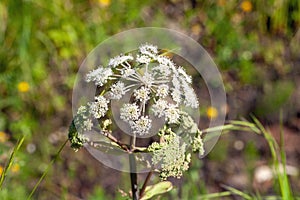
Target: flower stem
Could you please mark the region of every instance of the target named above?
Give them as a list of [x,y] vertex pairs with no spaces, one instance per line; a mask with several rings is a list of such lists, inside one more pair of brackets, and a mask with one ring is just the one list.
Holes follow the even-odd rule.
[[135,148],[136,144],[136,134],[134,134],[131,138],[130,144],[132,152]]
[[132,199],[134,200],[138,200],[139,198],[139,194],[137,180],[136,165],[136,161],[133,153],[130,153],[129,156],[130,172],[131,183],[132,195]]
[[[139,200],[139,193],[137,181],[136,164],[136,160],[133,152],[130,152],[129,155],[130,174],[131,181],[132,197],[133,200]],[[136,139],[136,135],[134,135],[131,139],[131,151],[133,151],[135,147]]]

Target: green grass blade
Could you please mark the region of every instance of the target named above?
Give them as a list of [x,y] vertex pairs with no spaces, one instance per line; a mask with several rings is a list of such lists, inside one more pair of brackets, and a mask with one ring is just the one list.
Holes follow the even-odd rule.
[[283,172],[279,172],[279,179],[281,179],[282,184],[280,188],[281,190],[282,195],[284,199],[292,199],[292,193],[289,182],[288,177],[286,171],[286,157],[284,149],[284,138],[283,125],[283,121],[282,116],[283,114],[281,109],[280,114],[280,152],[281,160],[283,168]]
[[[286,164],[285,153],[283,148],[284,142],[285,141],[280,141],[280,146],[278,146],[278,145],[273,137],[270,132],[267,131],[259,121],[258,119],[253,116],[252,117],[253,119],[258,128],[261,130],[265,138],[266,139],[270,149],[276,174],[277,175],[281,193],[282,197],[282,199],[292,199],[292,194],[285,168]],[[281,172],[280,168],[280,164],[277,151],[278,149],[280,150],[281,160],[282,161],[283,173]],[[280,124],[281,128],[281,140],[283,140],[282,122],[282,118]]]
[[23,135],[18,141],[13,150],[11,154],[7,164],[6,163],[6,167],[5,167],[0,179],[0,190],[2,186],[8,171],[9,171],[10,167],[11,167],[14,160],[15,155],[18,151],[22,145],[25,139],[25,135]]
[[229,121],[231,125],[232,123],[233,125],[242,127],[247,128],[248,131],[250,131],[250,130],[258,134],[262,133],[261,132],[257,127],[256,125],[252,123],[247,121],[231,120]]
[[30,200],[32,197],[34,193],[38,187],[49,171],[51,166],[52,166],[59,156],[61,152],[67,143],[68,142],[68,138],[62,145],[58,151],[55,156],[48,165],[46,169],[42,175],[39,180],[34,187],[31,192],[27,199],[28,200]]
[[229,124],[221,125],[222,126],[211,127],[200,131],[203,133],[207,133],[204,138],[204,142],[208,141],[211,139],[220,135],[220,132],[233,131],[252,131],[258,134],[262,133],[260,131],[255,124],[251,123],[252,122],[243,121],[231,120],[233,121],[229,121]]
[[247,200],[252,200],[253,198],[249,195],[241,191],[229,186],[223,185],[221,186],[223,187],[232,193],[232,194],[240,196]]
[[225,191],[225,192],[216,193],[212,193],[204,195],[199,196],[199,199],[210,199],[223,197],[232,195],[233,194],[229,191]]

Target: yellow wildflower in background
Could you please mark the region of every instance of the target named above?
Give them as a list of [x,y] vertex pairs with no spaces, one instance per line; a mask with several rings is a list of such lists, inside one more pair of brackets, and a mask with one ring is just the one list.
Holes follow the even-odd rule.
[[8,139],[8,135],[4,132],[0,131],[0,142],[3,143],[7,141]]
[[18,90],[19,92],[23,92],[24,93],[29,91],[30,87],[28,82],[23,81],[19,83],[18,86]]
[[0,177],[2,174],[3,170],[4,170],[2,166],[0,164]]
[[104,7],[106,7],[110,5],[111,1],[112,0],[98,0],[99,4]]
[[218,112],[216,108],[212,107],[208,107],[207,110],[207,112],[206,113],[208,118],[213,119],[217,117],[218,116]]
[[250,12],[252,9],[252,3],[250,1],[246,0],[242,2],[241,5],[241,9],[245,12]]
[[11,169],[12,172],[15,173],[19,172],[20,168],[20,165],[17,163],[13,165]]
[[193,25],[191,29],[192,33],[192,34],[197,35],[199,35],[201,33],[201,29],[202,29],[200,25],[198,24],[194,24],[196,25]]

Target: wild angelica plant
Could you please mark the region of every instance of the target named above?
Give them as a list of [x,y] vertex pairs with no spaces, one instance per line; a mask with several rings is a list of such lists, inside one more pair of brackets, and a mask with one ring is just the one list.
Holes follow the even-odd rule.
[[[86,74],[86,82],[95,84],[97,90],[93,101],[79,107],[69,130],[69,136],[71,147],[77,150],[86,144],[107,152],[112,148],[117,148],[129,155],[129,163],[131,176],[132,194],[132,199],[147,199],[154,195],[149,193],[163,193],[159,189],[154,192],[147,188],[148,176],[140,191],[137,183],[137,177],[136,162],[144,162],[149,169],[149,176],[154,172],[158,172],[162,180],[172,177],[180,178],[184,171],[188,170],[191,159],[191,151],[198,151],[200,155],[204,155],[204,150],[201,133],[193,117],[193,111],[199,107],[197,96],[192,86],[192,77],[188,75],[183,67],[177,65],[156,46],[149,44],[139,46],[138,51],[120,55],[110,59],[107,66],[100,66]],[[98,142],[93,138],[89,137],[89,133],[96,131],[99,136],[108,139],[106,143],[111,145],[109,147],[102,142]],[[152,142],[145,146],[138,146],[137,138],[152,138]],[[117,116],[112,115],[113,104],[118,101]],[[123,135],[130,135],[130,142],[126,143],[126,139],[122,140]],[[162,188],[171,183],[165,181],[166,185],[158,184]],[[150,157],[141,155],[141,153],[150,154]],[[117,122],[117,130],[112,122]],[[108,147],[105,151],[103,147]],[[168,191],[172,186],[165,190]]]

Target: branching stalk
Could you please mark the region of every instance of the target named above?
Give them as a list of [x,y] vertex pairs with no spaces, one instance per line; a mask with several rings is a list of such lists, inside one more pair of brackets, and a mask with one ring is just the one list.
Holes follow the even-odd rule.
[[104,131],[97,128],[92,128],[96,131],[102,134],[110,140],[115,143],[119,145],[120,147],[121,148],[126,151],[129,152],[129,150],[128,145],[127,145],[123,143],[115,137],[108,131]]
[[140,196],[142,197],[144,193],[148,183],[149,182],[151,177],[153,173],[153,171],[150,171],[147,175],[147,176],[143,185],[140,191]]

